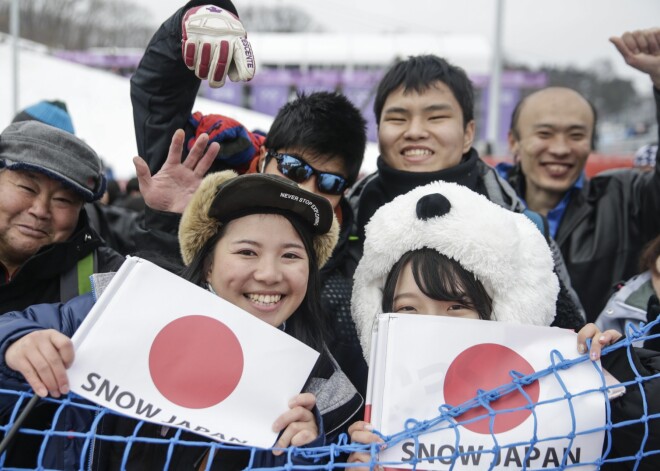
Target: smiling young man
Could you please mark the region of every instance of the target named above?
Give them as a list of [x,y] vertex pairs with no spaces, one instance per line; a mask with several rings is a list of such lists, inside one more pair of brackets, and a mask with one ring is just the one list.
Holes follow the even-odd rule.
[[[473,84],[462,69],[433,54],[411,57],[393,66],[385,75],[378,86],[374,106],[378,129],[379,146],[381,154],[377,162],[378,170],[357,183],[349,195],[349,200],[357,216],[352,251],[356,259],[360,259],[365,226],[378,208],[417,187],[439,180],[457,183],[483,195],[495,203],[515,212],[526,212],[525,206],[513,189],[496,171],[481,160],[472,145],[475,135]],[[560,299],[567,302],[555,324],[571,328],[581,327],[583,320],[574,302],[578,299],[564,287]],[[571,287],[554,241],[549,241],[556,261],[556,270],[565,287]],[[540,215],[527,213],[541,225]]]
[[380,206],[418,186],[439,180],[455,182],[490,196],[499,203],[513,210],[523,208],[511,188],[489,167],[482,162],[472,145],[475,134],[473,87],[465,72],[436,55],[412,56],[393,66],[382,79],[377,90],[374,107],[378,128],[379,147],[381,154],[377,162],[378,171],[358,182],[348,197],[357,215],[357,236],[362,244],[365,225]]
[[[660,232],[660,168],[657,162],[654,170],[645,173],[632,169],[609,171],[587,180],[584,175],[584,167],[592,150],[596,121],[595,111],[586,99],[574,90],[561,87],[550,87],[534,93],[523,100],[514,111],[509,136],[509,143],[516,165],[500,164],[497,169],[513,186],[529,208],[547,217],[551,233],[561,250],[574,287],[586,311],[588,321],[593,322],[603,308],[615,285],[637,273],[637,264],[642,246]],[[656,108],[660,102],[660,28],[622,34],[611,39],[628,64],[649,75],[653,84]]]
[[474,136],[475,124],[471,115],[466,116],[461,105],[450,88],[444,82],[435,82],[424,93],[406,92],[402,86],[392,92],[386,99],[382,109],[379,130],[379,142],[384,162],[389,166],[399,170],[418,173],[438,171],[456,166],[461,162],[463,155],[469,152]]

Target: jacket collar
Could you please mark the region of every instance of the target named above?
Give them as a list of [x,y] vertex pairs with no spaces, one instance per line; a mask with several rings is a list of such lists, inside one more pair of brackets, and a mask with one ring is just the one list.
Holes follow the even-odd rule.
[[335,213],[340,224],[339,238],[332,255],[326,264],[321,269],[321,275],[328,273],[341,265],[349,249],[349,240],[354,222],[354,216],[351,207],[346,198],[342,197],[339,204],[335,210]]
[[82,258],[103,244],[102,240],[89,226],[87,216],[84,210],[81,210],[77,227],[71,237],[67,241],[50,244],[43,247],[23,264],[14,275],[10,283],[18,283],[28,280],[41,280],[58,276],[73,266]]
[[369,181],[362,190],[358,204],[357,223],[359,237],[362,242],[364,238],[364,228],[369,220],[376,210],[396,197],[407,193],[416,188],[437,181],[442,181],[460,184],[478,192],[478,172],[477,165],[480,160],[475,149],[471,148],[463,157],[462,161],[454,167],[433,172],[409,172],[394,169],[386,164],[381,156],[377,159],[378,175]]
[[390,200],[399,195],[407,193],[413,189],[436,181],[441,181],[457,183],[476,191],[477,183],[477,178],[476,165],[478,158],[477,151],[472,148],[463,157],[460,163],[453,167],[433,172],[411,172],[394,169],[386,164],[381,156],[377,161],[379,176],[390,195]]

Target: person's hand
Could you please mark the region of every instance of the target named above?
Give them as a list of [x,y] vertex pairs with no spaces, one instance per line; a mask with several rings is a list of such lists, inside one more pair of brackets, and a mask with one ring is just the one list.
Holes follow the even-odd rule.
[[[374,433],[371,424],[363,421],[359,421],[349,425],[348,433],[353,443],[367,444],[378,443],[384,443],[381,437]],[[360,463],[371,464],[371,455],[367,452],[354,452],[349,455],[347,462],[350,463]],[[360,467],[350,468],[359,471],[366,471],[370,469],[368,465],[365,467]],[[376,469],[382,469],[379,465]]]
[[5,363],[12,369],[22,374],[38,396],[45,397],[49,394],[56,398],[69,392],[68,380],[66,370],[72,363],[74,358],[74,349],[70,338],[55,330],[49,329],[31,332],[13,343],[7,350],[5,354]]
[[660,28],[653,28],[649,29],[626,32],[620,37],[611,37],[610,40],[621,54],[627,64],[649,75],[655,87],[660,89]]
[[[319,431],[312,410],[316,403],[316,397],[311,393],[301,393],[294,397],[289,403],[289,410],[280,416],[273,425],[273,431],[278,432],[283,431],[273,448],[285,448],[289,446],[303,446],[313,441],[318,435]],[[273,455],[279,456],[285,452],[282,450],[273,450]]]
[[205,5],[189,9],[185,14],[182,20],[182,53],[184,62],[189,69],[194,70],[197,77],[203,80],[207,79],[210,86],[214,88],[223,87],[227,74],[232,81],[248,81],[253,78],[255,71],[255,62],[251,45],[247,38],[246,31],[238,18],[228,11],[213,5]]
[[595,361],[599,359],[602,348],[615,342],[621,338],[622,334],[616,330],[612,329],[602,332],[600,330],[595,324],[589,323],[582,328],[578,333],[578,351],[582,354],[587,353],[587,347],[586,340],[591,338],[591,348],[589,353],[591,360]]
[[133,159],[141,193],[147,206],[155,210],[182,213],[197,188],[213,163],[220,148],[219,144],[214,142],[206,148],[209,140],[208,134],[201,134],[193,146],[184,162],[181,161],[185,136],[183,130],[179,129],[173,135],[167,158],[163,166],[156,174],[152,176],[148,166],[142,158],[137,156]]

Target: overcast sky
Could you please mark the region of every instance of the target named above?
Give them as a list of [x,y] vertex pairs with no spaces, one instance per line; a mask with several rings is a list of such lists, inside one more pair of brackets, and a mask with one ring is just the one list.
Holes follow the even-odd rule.
[[[624,31],[660,26],[660,0],[504,0],[504,45],[507,58],[532,65],[546,64],[588,66],[596,59],[610,58],[621,76],[635,79],[636,85],[646,88],[647,83],[642,74],[627,67],[608,40],[611,35],[621,35]],[[462,33],[481,34],[491,42],[493,36],[496,0],[409,0],[396,2],[388,0],[233,0],[240,13],[241,7],[263,5],[294,5],[305,10],[328,31],[343,32],[372,32]],[[140,4],[148,7],[154,14],[154,21],[159,24],[185,2],[180,0],[139,0]]]

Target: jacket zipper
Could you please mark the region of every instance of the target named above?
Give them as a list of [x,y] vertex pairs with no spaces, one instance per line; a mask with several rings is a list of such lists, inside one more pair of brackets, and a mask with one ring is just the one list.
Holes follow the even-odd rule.
[[[93,467],[93,459],[94,455],[96,438],[94,437],[90,446],[90,454],[89,452],[87,471],[92,471]],[[96,409],[94,414],[94,418],[92,422],[93,423],[95,422],[98,416],[100,410]],[[97,431],[99,427],[97,425]]]
[[360,402],[357,408],[355,409],[354,410],[352,414],[348,416],[348,418],[339,424],[331,430],[325,432],[326,436],[331,434],[343,426],[354,416],[356,412],[360,410],[360,409],[364,403],[364,399],[360,393],[356,391],[355,395],[356,395],[360,398]]

